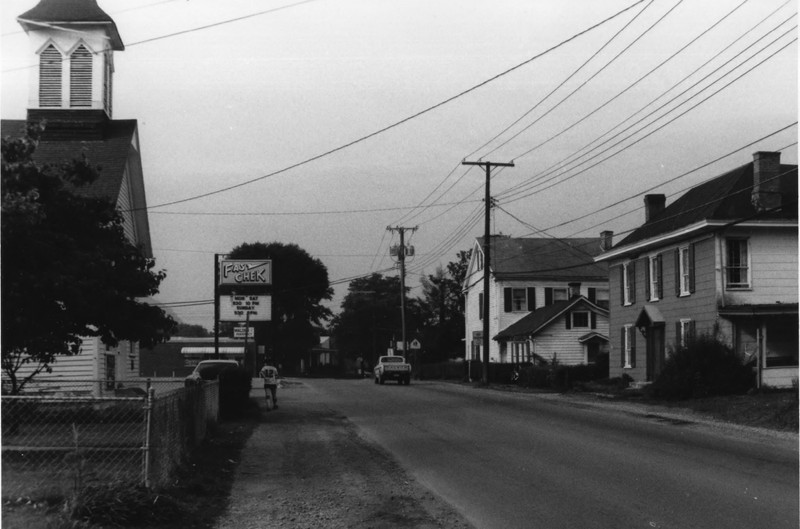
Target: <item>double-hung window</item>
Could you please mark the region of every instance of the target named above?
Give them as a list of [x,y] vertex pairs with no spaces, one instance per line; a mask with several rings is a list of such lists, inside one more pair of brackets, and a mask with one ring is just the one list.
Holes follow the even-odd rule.
[[680,347],[686,347],[691,339],[693,338],[694,332],[694,323],[692,319],[681,318],[677,323],[677,340]]
[[626,368],[634,368],[636,364],[636,334],[635,336],[636,328],[632,325],[626,325],[621,328],[621,344],[622,348],[621,355],[621,367]]
[[656,301],[663,298],[663,286],[662,263],[662,258],[661,254],[649,257],[646,264],[648,297],[648,301]]
[[623,263],[621,271],[621,296],[623,305],[630,305],[635,303],[635,261],[631,261],[626,263]]
[[680,297],[689,295],[695,291],[695,257],[694,244],[687,245],[675,249],[675,277],[676,295]]
[[726,241],[726,264],[725,268],[726,288],[730,289],[745,288],[750,288],[750,273],[748,243],[748,239],[734,238],[728,238]]
[[530,312],[535,310],[535,287],[525,287],[521,288],[513,287],[504,287],[504,312]]

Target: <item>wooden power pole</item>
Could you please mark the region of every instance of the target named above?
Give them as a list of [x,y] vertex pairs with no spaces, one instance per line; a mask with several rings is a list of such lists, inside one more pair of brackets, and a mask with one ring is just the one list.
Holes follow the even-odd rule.
[[405,319],[405,260],[407,251],[404,236],[406,231],[411,231],[412,233],[417,230],[417,227],[410,228],[397,226],[393,227],[388,226],[387,231],[398,231],[400,236],[400,243],[397,254],[400,266],[401,292],[401,328],[403,351],[403,357],[408,359],[407,354],[406,322]]
[[482,385],[488,385],[489,354],[490,335],[489,324],[490,312],[489,314],[490,304],[490,241],[490,222],[491,200],[490,189],[491,167],[514,167],[514,162],[500,163],[484,161],[477,161],[473,162],[463,161],[462,165],[470,165],[481,166],[485,168],[485,219],[483,249],[484,256],[483,299],[483,329],[482,333],[483,365],[481,380]]

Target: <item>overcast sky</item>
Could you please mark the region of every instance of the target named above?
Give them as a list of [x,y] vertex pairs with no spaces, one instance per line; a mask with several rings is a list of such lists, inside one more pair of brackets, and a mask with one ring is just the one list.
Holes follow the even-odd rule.
[[[670,202],[684,189],[748,162],[756,150],[783,150],[782,162],[797,164],[797,83],[797,1],[773,0],[603,0],[249,0],[99,0],[99,4],[115,21],[127,49],[115,54],[114,119],[138,119],[152,241],[158,267],[168,271],[158,302],[209,301],[213,298],[213,253],[224,253],[245,241],[295,243],[326,264],[332,282],[392,267],[388,247],[399,242],[386,226],[419,227],[410,238],[417,255],[408,263],[413,296],[420,294],[417,278],[452,260],[482,234],[483,171],[461,165],[462,160],[514,161],[516,167],[496,171],[491,194],[498,200],[492,231],[517,236],[595,236],[608,228],[620,236],[643,221],[642,194],[666,193]],[[27,106],[29,67],[36,60],[15,17],[35,5],[35,0],[2,0],[2,118],[24,118]],[[212,328],[212,304],[173,309],[179,319]],[[337,310],[348,285],[338,284],[331,308]]]

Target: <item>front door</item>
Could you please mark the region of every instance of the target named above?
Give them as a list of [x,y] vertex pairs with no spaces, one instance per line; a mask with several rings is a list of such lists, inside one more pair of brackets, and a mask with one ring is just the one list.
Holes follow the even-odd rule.
[[646,346],[647,348],[646,381],[653,381],[660,373],[663,367],[665,358],[665,341],[664,324],[660,325],[654,325],[647,328],[647,339]]

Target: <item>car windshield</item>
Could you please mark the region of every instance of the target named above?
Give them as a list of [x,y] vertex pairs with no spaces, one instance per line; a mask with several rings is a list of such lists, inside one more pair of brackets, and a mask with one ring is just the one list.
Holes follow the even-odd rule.
[[384,362],[382,363],[403,363],[404,361],[402,357],[398,356],[392,356],[390,357],[384,357],[382,361]]

